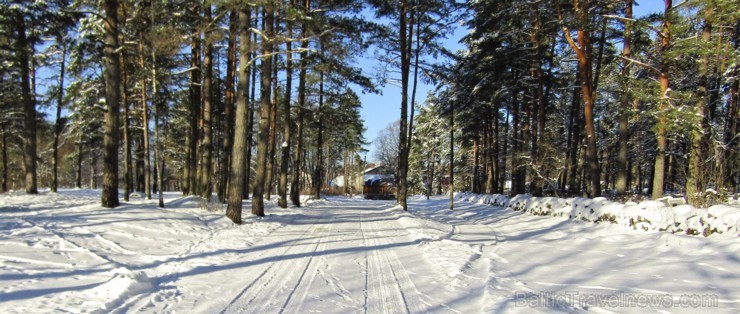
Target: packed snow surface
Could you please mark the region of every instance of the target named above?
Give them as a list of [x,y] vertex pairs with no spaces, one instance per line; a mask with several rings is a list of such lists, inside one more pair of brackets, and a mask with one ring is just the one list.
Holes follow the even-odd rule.
[[[307,313],[311,312],[426,313],[562,312],[731,313],[740,312],[740,241],[731,228],[705,237],[630,227],[619,224],[589,222],[562,216],[542,215],[459,197],[451,211],[448,198],[411,198],[408,213],[390,201],[338,198],[308,202],[303,208],[280,209],[268,200],[265,218],[248,215],[250,203],[245,202],[244,225],[236,226],[223,216],[224,208],[217,204],[205,204],[198,198],[166,193],[166,209],[156,207],[157,201],[135,197],[114,210],[99,206],[100,190],[64,190],[59,193],[24,194],[14,193],[0,195],[0,313],[44,313],[48,312],[97,313],[149,312],[156,313]],[[737,209],[730,207],[713,211],[712,217],[725,217]]]

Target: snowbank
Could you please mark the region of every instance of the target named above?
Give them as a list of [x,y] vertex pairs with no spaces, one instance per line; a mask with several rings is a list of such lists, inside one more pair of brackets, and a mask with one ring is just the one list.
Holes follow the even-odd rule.
[[464,201],[506,208],[516,211],[522,211],[535,215],[546,215],[567,217],[590,222],[608,222],[646,231],[664,231],[694,235],[708,236],[717,233],[733,236],[740,236],[740,208],[728,205],[717,205],[707,208],[695,208],[689,205],[681,205],[674,207],[667,207],[664,203],[656,201],[643,201],[639,203],[629,202],[623,204],[600,197],[592,199],[588,198],[579,198],[533,197],[529,195],[518,195],[514,197],[510,197],[503,195],[481,195],[469,193],[457,193],[454,198]]

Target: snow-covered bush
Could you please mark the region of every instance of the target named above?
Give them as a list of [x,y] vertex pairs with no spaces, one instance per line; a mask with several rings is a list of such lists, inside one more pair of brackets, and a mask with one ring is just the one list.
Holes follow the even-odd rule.
[[637,230],[652,231],[663,231],[693,235],[709,236],[716,233],[734,236],[740,236],[740,208],[729,205],[715,205],[708,208],[695,208],[689,205],[681,205],[674,207],[669,207],[662,202],[648,200],[637,203],[633,202],[620,203],[608,200],[602,197],[594,198],[579,198],[533,197],[529,195],[519,195],[512,197],[504,195],[481,195],[469,193],[459,193],[454,197],[458,200],[500,207],[515,211],[522,211],[534,215],[545,215],[565,217],[591,222],[600,223],[607,222],[630,227]]

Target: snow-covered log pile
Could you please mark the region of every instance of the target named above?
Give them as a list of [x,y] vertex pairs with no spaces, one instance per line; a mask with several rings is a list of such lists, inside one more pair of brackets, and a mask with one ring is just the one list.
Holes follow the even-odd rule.
[[510,197],[503,195],[481,195],[469,193],[457,193],[455,198],[459,200],[506,208],[516,211],[522,211],[535,215],[546,215],[567,217],[595,223],[606,222],[627,226],[637,230],[649,231],[653,230],[707,236],[717,233],[740,237],[740,208],[729,205],[715,205],[708,208],[695,208],[689,205],[681,205],[674,207],[669,207],[662,202],[654,201],[643,201],[639,203],[630,202],[622,203],[610,201],[602,197],[592,199],[586,198],[533,197],[529,195],[518,195],[514,197]]

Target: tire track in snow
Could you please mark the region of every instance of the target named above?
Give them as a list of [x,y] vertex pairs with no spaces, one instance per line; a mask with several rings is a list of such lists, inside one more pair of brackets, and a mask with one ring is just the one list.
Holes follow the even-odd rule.
[[[326,241],[321,241],[325,238],[319,237],[313,251],[310,256],[302,258],[302,260],[306,260],[306,265],[303,267],[294,267],[293,270],[302,268],[302,272],[291,292],[288,295],[279,313],[299,313],[304,302],[308,296],[311,287],[318,273],[318,267],[317,263],[313,262],[317,252],[321,246],[322,250],[326,248]],[[308,274],[309,276],[308,281],[302,285],[302,293],[300,293],[300,298],[295,302],[299,302],[294,306],[293,305],[294,310],[285,311],[289,304],[303,282],[304,277]],[[315,226],[314,229],[314,233],[319,232],[328,232],[332,229]],[[287,276],[286,280],[290,278]]]
[[[262,292],[268,287],[272,285],[275,280],[287,275],[285,269],[294,270],[294,259],[284,259],[283,257],[290,255],[303,254],[313,250],[314,255],[321,239],[316,237],[316,228],[308,228],[296,238],[304,239],[311,235],[311,242],[299,245],[309,248],[293,253],[298,245],[291,245],[286,247],[279,255],[275,262],[270,263],[252,282],[245,286],[220,313],[236,313],[247,312],[248,306],[253,305],[254,301],[262,296]],[[249,312],[254,311],[250,307]],[[263,307],[267,304],[262,304]]]
[[[379,222],[371,222],[361,225],[366,242],[365,246],[369,252],[367,284],[369,290],[365,310],[371,313],[397,313],[401,312],[412,313],[428,312],[428,308],[422,305],[430,305],[421,298],[421,294],[411,280],[406,269],[395,253],[387,249],[379,249],[392,243],[381,237],[382,230],[378,228]],[[401,229],[398,225],[396,229]]]

